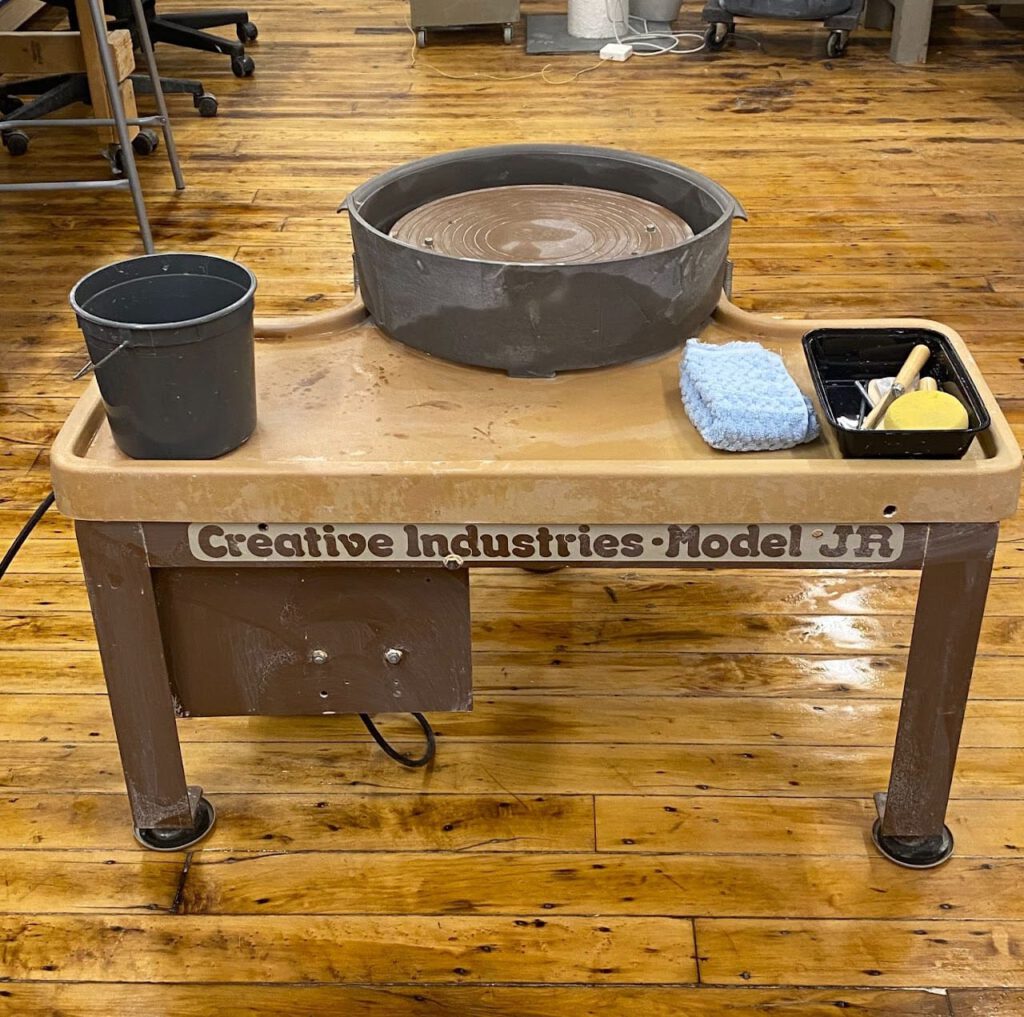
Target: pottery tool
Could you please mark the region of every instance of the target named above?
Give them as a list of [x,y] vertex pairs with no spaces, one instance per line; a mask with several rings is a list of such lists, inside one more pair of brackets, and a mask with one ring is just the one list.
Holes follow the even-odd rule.
[[912,350],[897,374],[893,384],[881,401],[877,403],[865,420],[863,426],[863,430],[871,430],[876,428],[884,418],[887,411],[894,401],[904,395],[915,378],[921,371],[931,355],[928,346],[918,343]]
[[961,402],[949,392],[918,390],[901,396],[893,401],[886,412],[882,426],[883,430],[965,430],[969,425],[968,412]]

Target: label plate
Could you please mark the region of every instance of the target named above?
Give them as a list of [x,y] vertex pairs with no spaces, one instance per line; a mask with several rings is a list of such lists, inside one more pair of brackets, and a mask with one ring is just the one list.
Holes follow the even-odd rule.
[[904,529],[901,524],[770,524],[726,525],[681,523],[628,525],[564,524],[512,525],[436,524],[237,524],[191,523],[188,528],[189,549],[198,561],[227,564],[233,561],[307,564],[319,561],[409,564],[440,562],[454,557],[467,564],[661,564],[776,563],[876,565],[898,561],[903,551]]

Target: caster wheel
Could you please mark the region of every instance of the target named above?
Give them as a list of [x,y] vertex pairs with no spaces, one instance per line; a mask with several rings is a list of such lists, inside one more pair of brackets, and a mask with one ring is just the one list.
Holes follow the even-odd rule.
[[876,847],[882,855],[895,864],[912,869],[927,869],[936,867],[948,860],[953,851],[954,843],[951,831],[944,826],[942,835],[924,838],[903,838],[883,836],[880,832],[881,819],[876,819],[872,829],[872,838]]
[[2,134],[2,141],[11,156],[21,156],[27,153],[29,146],[29,137],[25,132],[18,130],[7,131]]
[[512,45],[514,30],[512,24],[506,24],[503,28],[503,43],[506,45]]
[[259,33],[256,25],[251,22],[245,22],[236,26],[236,33],[238,38],[243,44],[255,42],[258,38]]
[[421,49],[426,47],[427,41],[426,31],[423,29],[416,30],[416,46]]
[[237,77],[249,77],[254,73],[255,67],[253,59],[247,55],[231,57],[231,67],[233,74]]
[[729,24],[717,22],[709,25],[704,36],[705,48],[711,51],[717,51],[722,49],[728,37],[730,29]]
[[144,156],[152,154],[159,147],[159,135],[155,131],[142,128],[132,141],[132,148],[135,153]]
[[193,98],[194,105],[200,116],[206,118],[214,117],[218,114],[219,105],[218,101],[212,93],[204,93]]
[[109,164],[113,175],[118,176],[124,175],[124,160],[122,151],[119,145],[109,145],[103,153]]
[[23,101],[15,96],[0,96],[0,115],[7,116],[15,112],[24,105]]
[[190,829],[161,831],[163,830],[134,828],[134,836],[139,843],[150,850],[165,852],[179,851],[194,845],[207,836],[214,826],[216,819],[216,811],[211,802],[205,796],[200,798],[197,808],[195,826]]
[[842,31],[837,30],[830,33],[826,46],[826,53],[829,58],[838,58],[845,54],[848,42],[848,34]]

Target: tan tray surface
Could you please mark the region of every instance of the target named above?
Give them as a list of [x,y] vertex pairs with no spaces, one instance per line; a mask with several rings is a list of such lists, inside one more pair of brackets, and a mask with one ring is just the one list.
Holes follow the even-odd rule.
[[678,387],[679,351],[647,362],[562,375],[552,380],[522,379],[433,359],[388,339],[369,322],[358,305],[310,320],[257,322],[258,429],[245,446],[214,461],[132,461],[113,444],[95,382],[80,399],[53,446],[52,471],[59,509],[73,518],[151,521],[593,523],[688,522],[984,522],[1010,517],[1017,507],[1022,457],[1014,436],[960,336],[944,325],[920,319],[794,320],[749,314],[723,299],[702,340],[758,339],[781,354],[804,392],[815,398],[799,339],[815,327],[912,326],[934,328],[951,338],[992,414],[992,427],[961,460],[844,460],[829,429],[815,442],[777,453],[723,453],[706,446],[683,411]]

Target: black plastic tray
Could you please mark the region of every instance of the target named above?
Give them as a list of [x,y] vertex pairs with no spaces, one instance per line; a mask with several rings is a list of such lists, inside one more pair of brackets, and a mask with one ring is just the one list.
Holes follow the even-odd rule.
[[[920,328],[825,328],[811,331],[803,337],[803,347],[817,395],[827,421],[834,428],[843,456],[851,458],[962,458],[977,435],[988,429],[991,422],[989,414],[965,367],[947,337],[936,331]],[[837,417],[858,415],[862,400],[855,381],[866,384],[873,378],[896,375],[912,349],[917,344],[927,344],[932,354],[922,374],[936,378],[940,389],[956,396],[968,410],[969,427],[960,431],[938,430],[901,431],[889,430],[849,430],[838,425]]]

